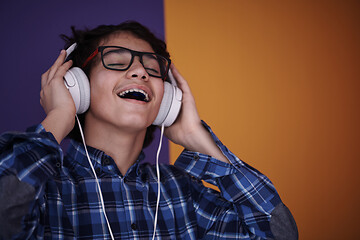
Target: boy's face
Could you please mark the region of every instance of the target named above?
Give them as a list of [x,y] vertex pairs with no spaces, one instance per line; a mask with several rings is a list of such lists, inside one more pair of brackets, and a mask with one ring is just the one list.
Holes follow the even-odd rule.
[[[136,56],[132,64],[128,70],[122,71],[110,70],[105,68],[101,61],[97,61],[90,72],[91,105],[86,116],[87,122],[90,118],[92,124],[100,124],[104,126],[113,126],[117,128],[123,128],[129,131],[134,130],[144,130],[152,124],[157,115],[162,100],[164,88],[162,79],[150,76],[143,67],[138,56]],[[99,45],[106,46],[118,46],[141,52],[154,52],[149,43],[130,34],[123,32],[110,37]],[[97,57],[100,59],[100,53]]]

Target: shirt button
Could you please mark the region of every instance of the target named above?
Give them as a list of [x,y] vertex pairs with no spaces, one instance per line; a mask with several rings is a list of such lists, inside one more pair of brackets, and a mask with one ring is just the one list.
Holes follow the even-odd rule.
[[194,158],[195,161],[197,161],[201,158],[197,155],[195,155]]
[[107,157],[106,160],[105,158],[103,162],[104,164],[105,165],[109,165],[110,163],[110,161]]
[[137,229],[137,225],[134,223],[132,223],[131,226],[132,230],[136,230]]
[[60,162],[56,162],[56,167],[59,168],[61,167],[61,163]]

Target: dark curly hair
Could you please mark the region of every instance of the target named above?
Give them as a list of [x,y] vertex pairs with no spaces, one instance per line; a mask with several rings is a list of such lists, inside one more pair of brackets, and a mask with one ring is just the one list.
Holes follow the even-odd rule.
[[[74,51],[70,54],[69,59],[73,59],[73,67],[80,67],[89,78],[90,69],[97,63],[98,59],[94,58],[84,67],[82,69],[82,65],[92,52],[94,52],[101,42],[118,33],[125,32],[131,33],[136,37],[145,41],[148,42],[154,51],[156,53],[167,58],[171,58],[166,48],[166,43],[162,40],[158,38],[147,28],[138,22],[132,21],[127,21],[117,25],[101,25],[93,29],[77,30],[73,25],[71,28],[72,32],[72,36],[69,36],[62,34],[61,37],[65,42],[64,48],[66,49],[74,43],[76,42],[77,46]],[[149,145],[153,139],[153,134],[157,126],[151,125],[147,129],[143,145],[144,148]],[[81,142],[81,137],[77,124],[67,137]],[[83,126],[86,113],[78,115],[78,116],[81,123]]]

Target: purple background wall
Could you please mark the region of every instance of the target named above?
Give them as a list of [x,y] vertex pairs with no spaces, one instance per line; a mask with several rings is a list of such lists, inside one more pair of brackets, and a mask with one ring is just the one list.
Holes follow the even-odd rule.
[[[41,74],[49,68],[58,55],[64,44],[59,35],[63,33],[70,34],[70,26],[74,25],[78,28],[87,27],[91,28],[101,24],[117,24],[126,20],[136,20],[150,28],[158,37],[164,39],[164,12],[162,0],[134,0],[130,1],[120,0],[113,1],[107,0],[97,1],[93,0],[79,1],[61,0],[43,1],[0,1],[0,43],[1,49],[0,68],[1,72],[0,87],[0,133],[7,131],[23,131],[29,126],[40,123],[45,116],[39,102],[40,82]],[[158,132],[157,137],[149,148],[145,149],[147,161],[154,162],[158,143]],[[161,162],[168,162],[168,142],[165,138],[161,155]]]

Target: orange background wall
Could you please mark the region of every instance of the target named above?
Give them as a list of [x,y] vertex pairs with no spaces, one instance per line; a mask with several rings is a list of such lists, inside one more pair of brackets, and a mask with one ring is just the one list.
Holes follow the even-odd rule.
[[[360,106],[360,46],[360,1],[339,0],[335,1],[302,1],[182,0],[165,0],[165,24],[167,42],[175,64],[188,81],[194,94],[201,117],[209,124],[224,143],[241,158],[267,175],[275,184],[283,200],[291,210],[297,222],[301,239],[349,239],[359,235],[360,195],[358,173],[360,158],[360,116],[359,112]],[[171,161],[175,160],[181,148],[170,145]]]

